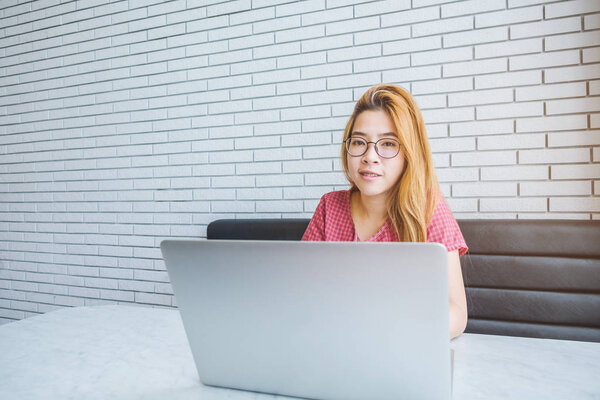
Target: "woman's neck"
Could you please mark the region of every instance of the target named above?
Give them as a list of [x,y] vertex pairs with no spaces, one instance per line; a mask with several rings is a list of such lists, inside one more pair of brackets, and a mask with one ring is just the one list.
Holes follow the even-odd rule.
[[352,193],[353,199],[353,205],[357,214],[362,218],[373,221],[383,221],[387,220],[388,216],[387,204],[386,197],[382,195],[380,196],[365,196],[359,191],[355,191]]

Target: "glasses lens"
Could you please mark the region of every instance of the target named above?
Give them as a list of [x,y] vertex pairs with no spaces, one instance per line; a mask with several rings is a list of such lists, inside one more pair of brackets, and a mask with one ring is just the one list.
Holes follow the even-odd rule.
[[398,154],[399,150],[399,142],[393,139],[380,139],[376,144],[376,150],[378,154],[382,157],[387,158],[393,158]]
[[367,148],[367,143],[365,140],[358,138],[349,138],[346,142],[346,146],[348,153],[352,156],[359,156],[365,153]]

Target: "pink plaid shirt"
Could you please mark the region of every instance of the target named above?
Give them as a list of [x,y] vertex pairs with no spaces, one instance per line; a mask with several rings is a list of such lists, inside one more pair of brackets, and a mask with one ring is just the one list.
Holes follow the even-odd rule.
[[[350,198],[351,190],[335,191],[323,195],[301,240],[310,241],[359,241],[351,214]],[[427,241],[442,243],[449,251],[458,250],[461,257],[468,249],[458,225],[443,196],[441,195],[427,230]],[[389,218],[368,241],[399,241]]]

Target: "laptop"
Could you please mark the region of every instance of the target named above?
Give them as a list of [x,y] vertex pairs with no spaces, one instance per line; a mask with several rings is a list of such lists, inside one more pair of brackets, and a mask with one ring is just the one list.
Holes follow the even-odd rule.
[[200,379],[203,384],[249,391],[324,400],[425,399],[451,399],[451,373],[447,263],[447,251],[442,245],[433,243],[377,243],[204,240],[165,240],[160,245]]

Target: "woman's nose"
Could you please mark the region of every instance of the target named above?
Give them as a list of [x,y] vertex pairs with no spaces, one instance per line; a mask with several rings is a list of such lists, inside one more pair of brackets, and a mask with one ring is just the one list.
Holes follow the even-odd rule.
[[375,143],[370,142],[368,143],[367,144],[367,149],[364,155],[363,156],[363,160],[371,162],[379,162],[379,156],[375,148]]

